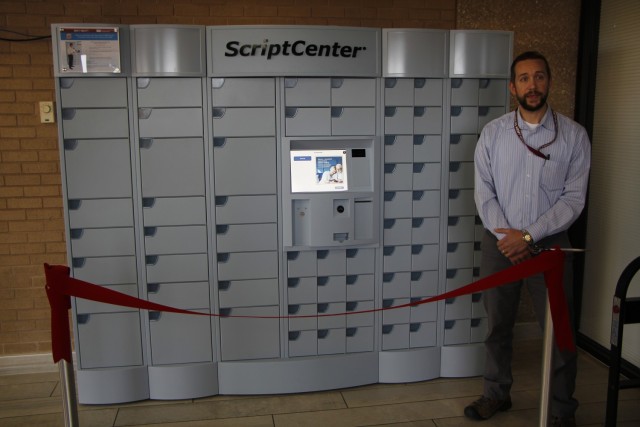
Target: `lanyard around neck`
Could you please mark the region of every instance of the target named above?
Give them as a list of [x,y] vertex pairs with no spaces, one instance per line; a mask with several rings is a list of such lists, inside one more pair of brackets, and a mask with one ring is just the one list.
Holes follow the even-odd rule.
[[549,142],[543,145],[538,149],[533,148],[526,143],[523,136],[522,131],[518,124],[517,113],[518,115],[518,109],[514,113],[514,128],[517,135],[520,140],[526,147],[530,152],[539,157],[546,160],[551,159],[549,154],[546,155],[541,152],[542,149],[547,147],[554,143],[557,137],[558,133],[558,123],[557,116],[556,112],[552,110],[553,121],[554,125],[554,135],[553,139]]

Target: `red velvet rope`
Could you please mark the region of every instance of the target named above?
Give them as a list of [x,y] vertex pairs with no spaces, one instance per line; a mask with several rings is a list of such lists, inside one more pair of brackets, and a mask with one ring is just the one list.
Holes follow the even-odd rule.
[[291,316],[242,316],[211,314],[180,309],[136,298],[107,288],[70,277],[70,267],[45,264],[46,290],[51,309],[52,354],[55,363],[63,359],[71,364],[71,353],[70,330],[67,311],[71,308],[70,297],[76,297],[104,303],[140,309],[195,315],[214,316],[229,318],[239,317],[246,318],[290,318],[321,317],[358,314],[409,307],[474,293],[523,279],[539,273],[544,273],[557,345],[562,350],[576,351],[568,315],[567,303],[562,284],[564,261],[564,253],[560,250],[549,250],[542,253],[526,261],[460,288],[440,295],[401,305],[383,308],[343,313]]

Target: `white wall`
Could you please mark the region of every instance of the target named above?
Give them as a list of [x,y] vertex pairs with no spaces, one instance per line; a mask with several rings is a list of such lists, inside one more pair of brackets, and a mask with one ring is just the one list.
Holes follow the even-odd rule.
[[[640,24],[640,3],[636,0],[602,0],[596,87],[595,114],[592,147],[592,166],[588,207],[587,246],[582,313],[580,332],[607,348],[610,348],[612,301],[619,276],[628,263],[640,255]],[[623,345],[623,358],[640,367],[640,325],[625,325]],[[640,296],[640,272],[632,280],[628,296]]]

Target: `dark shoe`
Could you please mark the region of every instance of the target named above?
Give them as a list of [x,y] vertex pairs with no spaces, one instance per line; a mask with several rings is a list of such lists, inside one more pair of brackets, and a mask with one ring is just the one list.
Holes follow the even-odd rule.
[[466,417],[477,420],[486,420],[492,417],[497,411],[505,411],[511,408],[512,404],[510,396],[504,400],[492,399],[482,396],[464,409],[464,413]]
[[551,419],[549,426],[554,427],[576,427],[576,421],[574,417],[568,417],[560,418],[562,417],[553,416]]

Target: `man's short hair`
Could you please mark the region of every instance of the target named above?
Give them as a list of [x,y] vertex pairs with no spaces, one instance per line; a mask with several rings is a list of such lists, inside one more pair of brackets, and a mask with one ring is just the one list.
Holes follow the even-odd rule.
[[515,75],[515,68],[517,63],[527,60],[535,59],[536,60],[541,60],[544,62],[548,78],[551,79],[551,72],[550,67],[546,58],[540,53],[536,51],[526,51],[517,56],[513,61],[511,66],[510,73],[511,71],[510,79],[512,83],[515,83],[516,76]]

